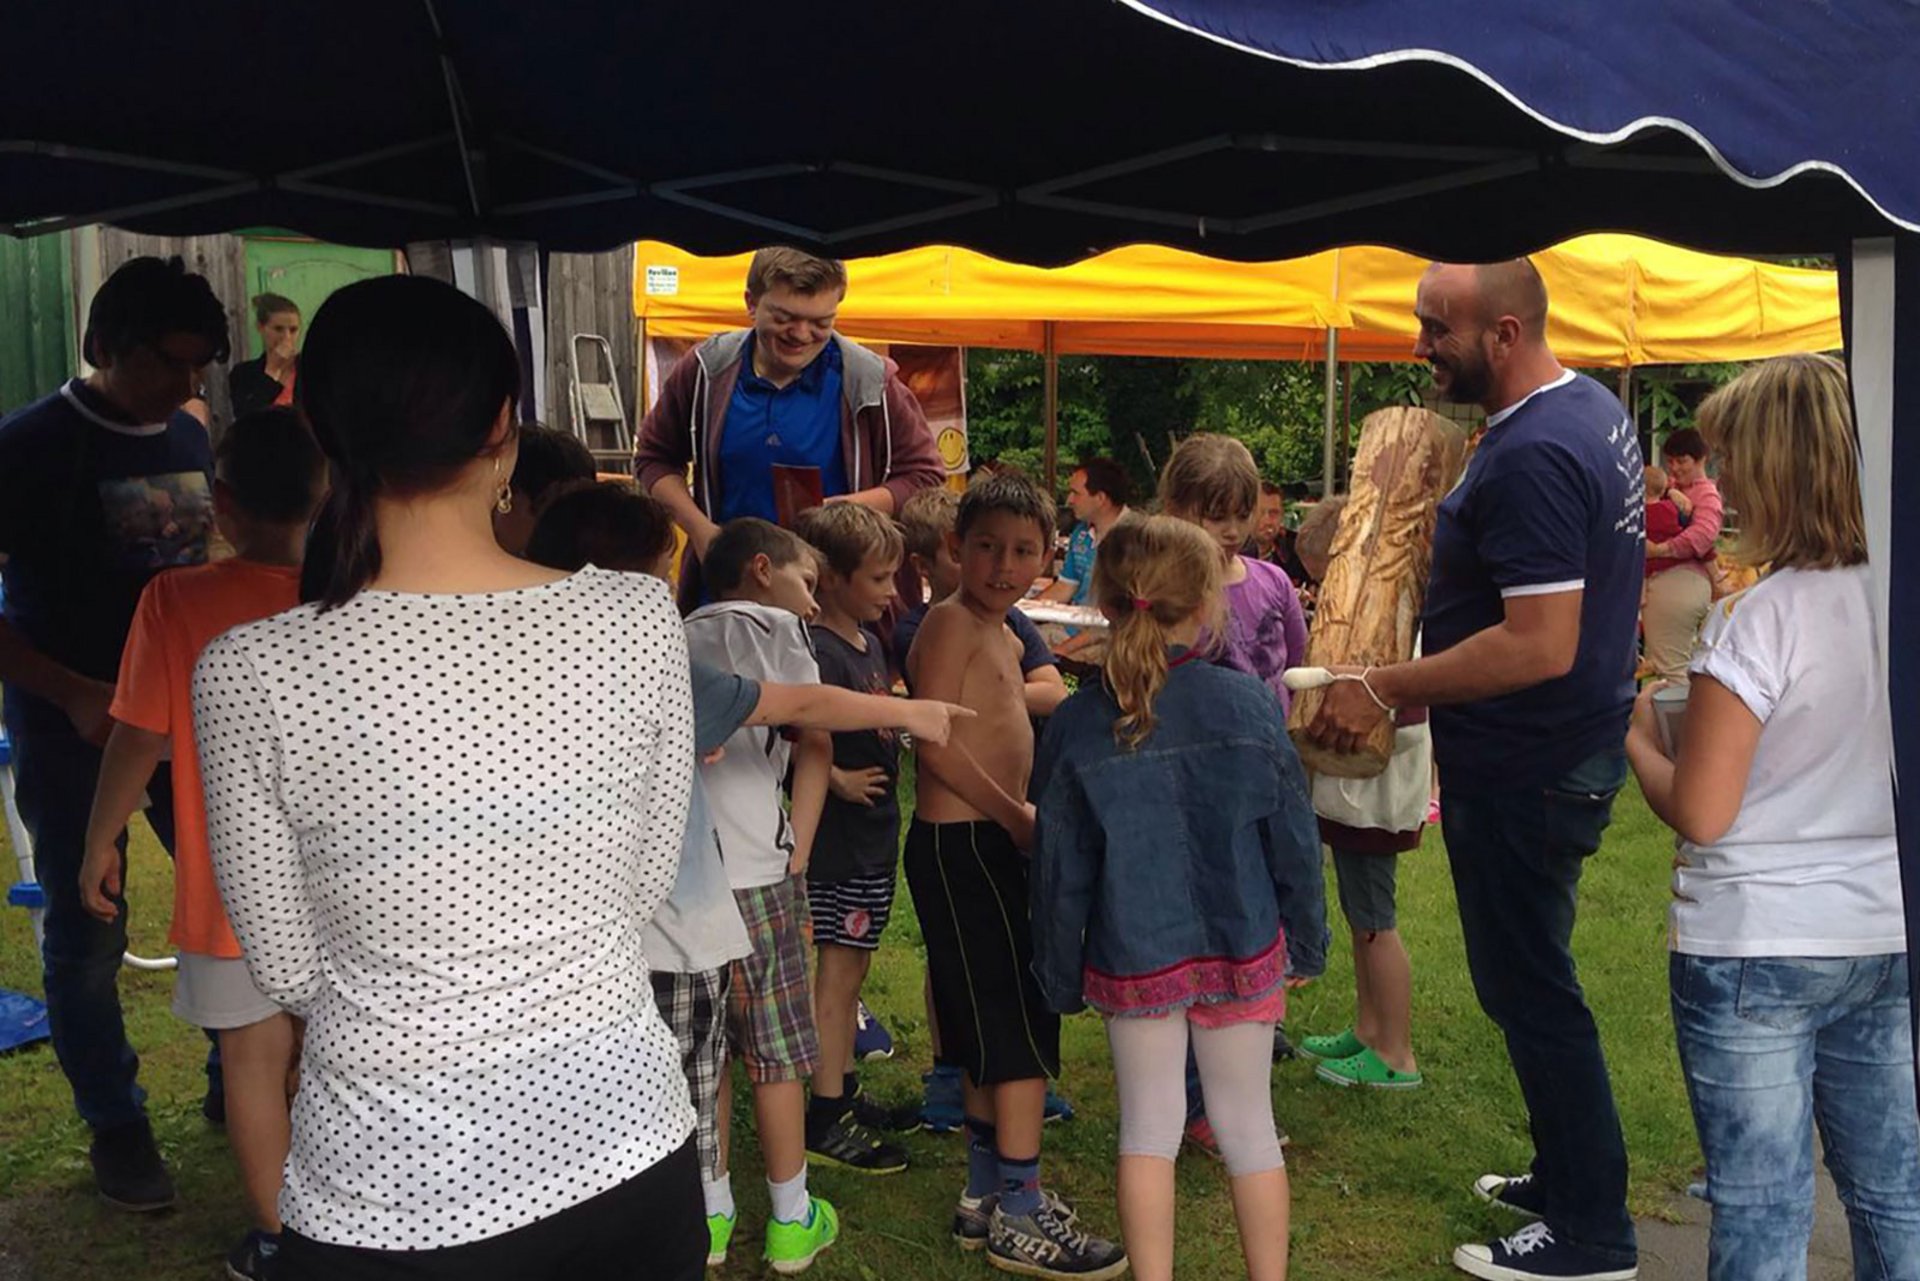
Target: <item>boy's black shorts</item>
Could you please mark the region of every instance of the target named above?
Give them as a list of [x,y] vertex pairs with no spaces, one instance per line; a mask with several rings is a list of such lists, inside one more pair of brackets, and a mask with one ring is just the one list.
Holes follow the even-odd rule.
[[990,821],[928,823],[916,817],[910,825],[905,850],[905,869],[926,946],[928,969],[945,1057],[961,1065],[977,1086],[1056,1076],[1059,1069],[1059,1016],[1046,1008],[1033,974],[1029,890],[1029,861],[1002,827]]

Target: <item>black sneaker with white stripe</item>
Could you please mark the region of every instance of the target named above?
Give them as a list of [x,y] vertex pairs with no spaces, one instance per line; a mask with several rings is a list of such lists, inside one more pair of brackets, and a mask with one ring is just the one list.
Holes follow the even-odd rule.
[[1530,1219],[1542,1219],[1545,1214],[1544,1190],[1537,1182],[1532,1173],[1513,1176],[1490,1174],[1481,1176],[1473,1185],[1473,1194],[1480,1200],[1490,1205]]
[[1018,1275],[1074,1281],[1101,1281],[1122,1275],[1130,1264],[1122,1245],[1091,1236],[1063,1217],[1053,1205],[1044,1201],[1031,1215],[1008,1215],[996,1204],[991,1216],[987,1246],[988,1262],[997,1269]]
[[1486,1244],[1462,1245],[1453,1254],[1454,1267],[1483,1281],[1637,1281],[1637,1264],[1621,1265],[1603,1260],[1583,1249],[1555,1239],[1549,1224],[1535,1221],[1507,1238]]

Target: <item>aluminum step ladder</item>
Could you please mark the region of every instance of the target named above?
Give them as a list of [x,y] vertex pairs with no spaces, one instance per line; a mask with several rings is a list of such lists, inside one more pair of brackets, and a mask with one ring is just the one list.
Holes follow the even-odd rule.
[[618,385],[618,377],[611,344],[599,334],[572,334],[569,346],[569,404],[573,433],[589,448],[601,470],[626,473],[630,468],[635,445]]

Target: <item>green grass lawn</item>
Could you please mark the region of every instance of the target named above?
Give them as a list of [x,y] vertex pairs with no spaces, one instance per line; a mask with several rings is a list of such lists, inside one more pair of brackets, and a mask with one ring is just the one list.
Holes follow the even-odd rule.
[[[1472,997],[1444,854],[1436,834],[1402,862],[1399,913],[1415,967],[1415,1044],[1428,1085],[1411,1093],[1344,1092],[1315,1082],[1308,1064],[1289,1061],[1274,1070],[1274,1106],[1291,1143],[1294,1275],[1308,1281],[1371,1277],[1409,1281],[1456,1276],[1448,1262],[1453,1245],[1514,1226],[1472,1200],[1467,1188],[1480,1172],[1523,1169],[1530,1150],[1519,1096],[1497,1037]],[[133,1219],[103,1208],[91,1192],[86,1139],[51,1051],[45,1044],[0,1058],[0,1277],[182,1281],[220,1276],[219,1259],[246,1226],[223,1136],[200,1119],[205,1039],[169,1014],[170,976],[125,972],[121,987],[159,1140],[181,1185],[180,1210]],[[1634,1209],[1656,1214],[1685,1183],[1698,1159],[1669,1025],[1663,928],[1672,839],[1632,791],[1622,797],[1604,848],[1587,869],[1576,945],[1585,985],[1600,1022],[1632,1159]],[[908,1138],[914,1169],[881,1181],[829,1170],[812,1175],[815,1188],[842,1208],[845,1233],[812,1273],[823,1278],[983,1278],[991,1273],[979,1256],[960,1256],[947,1237],[949,1213],[966,1171],[963,1139],[917,1135]],[[1080,1110],[1078,1121],[1049,1128],[1042,1168],[1099,1232],[1118,1233],[1112,1197],[1116,1114],[1104,1034],[1098,1018],[1086,1014],[1066,1022],[1062,1089]],[[898,1057],[866,1071],[867,1089],[888,1100],[914,1096],[929,1058],[921,997],[922,946],[903,880],[899,905],[872,974],[866,999],[897,1036]],[[1181,1276],[1230,1277],[1240,1268],[1225,1172],[1190,1152],[1179,1165]],[[146,828],[137,824],[130,890],[136,951],[162,955],[170,892],[169,866]],[[755,1277],[766,1199],[742,1089],[734,1169],[743,1222],[723,1278]],[[1329,974],[1293,995],[1288,1026],[1295,1036],[1345,1027],[1353,999],[1343,924],[1338,924]],[[0,910],[0,985],[38,994],[41,978],[24,912]]]

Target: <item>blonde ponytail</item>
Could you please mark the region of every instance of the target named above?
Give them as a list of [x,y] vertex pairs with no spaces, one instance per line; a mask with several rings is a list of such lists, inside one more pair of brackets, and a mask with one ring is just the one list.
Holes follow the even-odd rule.
[[1116,741],[1124,747],[1136,748],[1150,736],[1155,725],[1154,702],[1167,681],[1170,633],[1198,613],[1217,637],[1222,603],[1223,568],[1216,545],[1199,527],[1166,515],[1124,519],[1107,533],[1097,550],[1090,599],[1110,618],[1111,632],[1104,668],[1106,685],[1122,711],[1114,725]]

